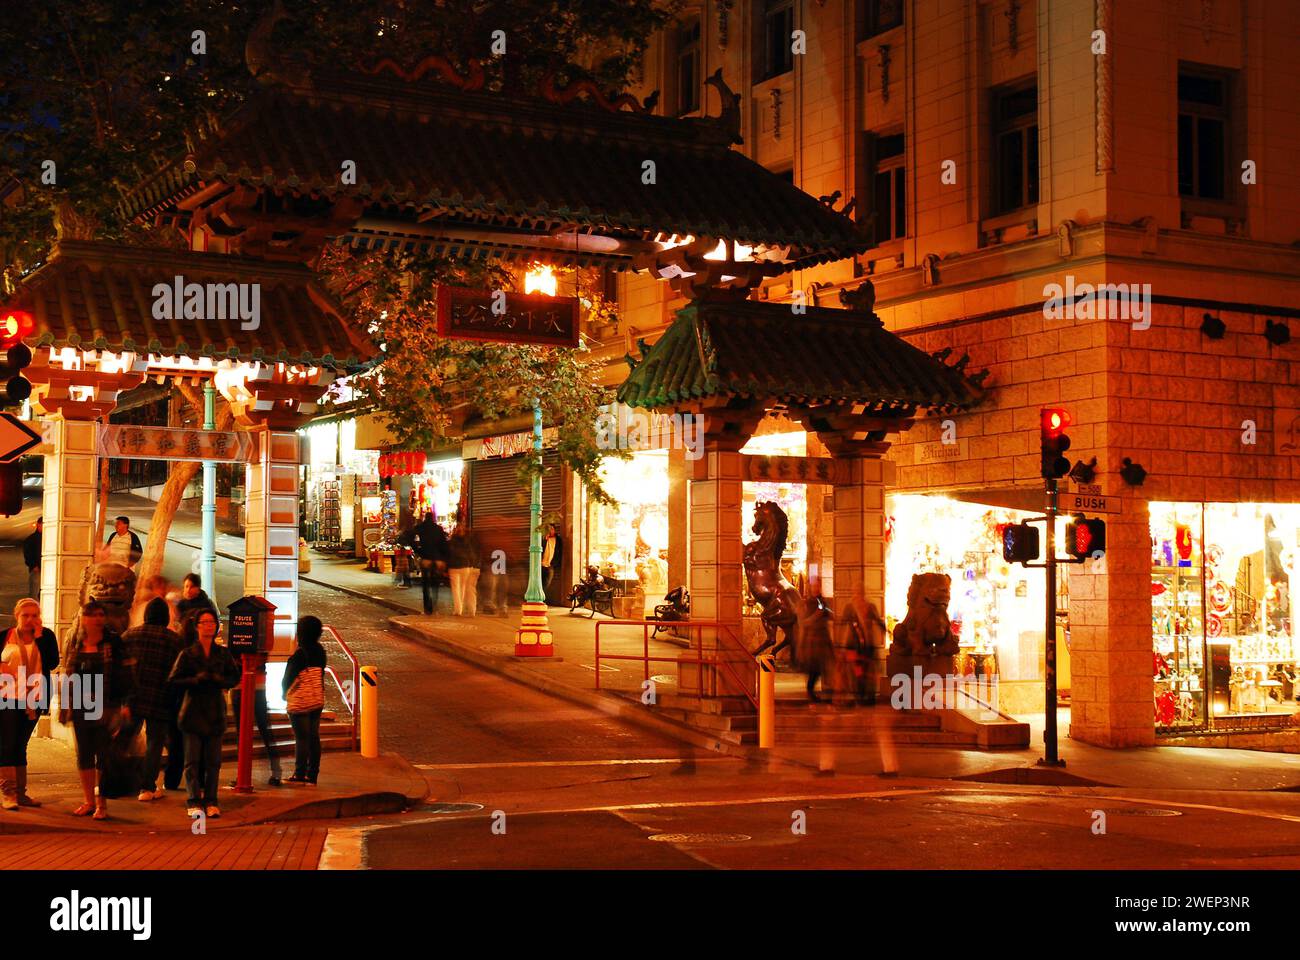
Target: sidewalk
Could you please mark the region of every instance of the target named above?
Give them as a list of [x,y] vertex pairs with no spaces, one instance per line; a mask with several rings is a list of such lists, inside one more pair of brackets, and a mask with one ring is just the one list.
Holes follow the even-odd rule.
[[[368,760],[353,752],[333,751],[324,753],[319,787],[267,787],[268,767],[259,759],[253,765],[253,793],[239,795],[229,785],[237,774],[234,762],[222,764],[219,800],[223,816],[204,823],[207,832],[264,823],[311,819],[327,819],[396,813],[427,798],[431,788],[421,773],[395,753]],[[0,836],[19,833],[79,831],[149,833],[190,828],[185,790],[168,791],[162,799],[143,804],[132,796],[109,799],[107,822],[72,816],[71,811],[83,801],[71,745],[53,739],[33,738],[29,746],[29,792],[43,807],[0,812]]]
[[[595,689],[594,622],[560,607],[549,610],[556,656],[548,659],[513,658],[514,638],[519,612],[512,608],[509,617],[453,618],[446,609],[450,591],[441,590],[438,616],[422,616],[420,589],[396,586],[390,576],[365,571],[363,563],[312,553],[312,570],[301,579],[378,602],[403,615],[389,619],[394,630],[431,647],[540,690],[613,714],[705,749],[740,756],[754,756],[755,748],[737,747],[661,716],[616,691],[639,694],[645,671],[639,662],[601,664],[601,691]],[[1032,725],[1031,748],[1011,751],[981,751],[925,747],[898,748],[904,776],[1063,786],[1092,784],[1153,789],[1240,791],[1300,790],[1300,756],[1248,750],[1175,747],[1108,749],[1077,742],[1068,738],[1069,711],[1059,714],[1059,756],[1067,762],[1065,768],[1044,768],[1036,763],[1042,755],[1043,715],[1020,717]],[[845,774],[879,772],[882,762],[878,746],[782,748],[779,725],[772,757],[812,769],[832,767]],[[643,647],[640,628],[602,628],[602,653],[640,653]],[[198,547],[199,521],[179,514],[172,528],[173,540]],[[650,670],[660,692],[675,691],[676,669],[668,662]],[[778,697],[798,697],[802,692],[802,676],[778,673]],[[218,551],[240,561],[243,557],[243,538],[218,535]],[[679,645],[651,641],[650,654],[674,658],[683,651]]]

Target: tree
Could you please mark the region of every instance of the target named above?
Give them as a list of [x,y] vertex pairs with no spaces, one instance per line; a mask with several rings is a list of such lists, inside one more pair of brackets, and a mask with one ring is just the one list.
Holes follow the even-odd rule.
[[[237,109],[257,84],[244,64],[245,41],[270,3],[250,0],[184,0],[142,5],[136,0],[48,0],[0,21],[0,223],[0,255],[5,293],[43,257],[54,239],[53,209],[62,202],[102,224],[101,237],[170,245],[176,241],[157,230],[123,222],[117,209],[121,191],[132,188],[166,159],[178,155],[209,120]],[[491,89],[528,89],[552,71],[561,82],[591,78],[609,90],[623,86],[644,52],[648,36],[671,15],[679,0],[438,0],[294,0],[286,5],[292,22],[276,28],[275,43],[287,55],[312,64],[373,65],[386,58],[409,65],[434,52],[462,66],[471,58],[482,59]],[[372,318],[386,351],[388,369],[373,376],[365,388],[390,411],[420,411],[420,416],[396,417],[399,436],[414,444],[439,436],[453,378],[460,376],[468,399],[490,416],[526,404],[534,392],[541,397],[549,421],[566,415],[559,453],[584,480],[594,484],[599,457],[591,437],[596,397],[588,363],[579,355],[541,348],[470,345],[445,342],[430,332],[431,313],[420,308]],[[372,264],[375,277],[415,276],[421,284],[465,270],[452,263]],[[335,288],[348,287],[346,272],[356,267],[351,256],[329,256],[319,267]]]

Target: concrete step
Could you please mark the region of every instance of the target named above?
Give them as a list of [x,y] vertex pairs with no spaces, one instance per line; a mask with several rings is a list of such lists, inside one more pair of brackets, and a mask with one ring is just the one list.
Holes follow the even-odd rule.
[[[783,730],[778,722],[776,733],[776,744],[782,747],[810,747],[827,744],[845,746],[877,744],[881,739],[878,732],[870,729],[852,730]],[[897,745],[921,745],[963,747],[978,750],[977,738],[973,735],[932,730],[896,730],[891,732],[891,741]],[[757,744],[757,732],[743,731],[741,742],[748,745]]]
[[803,712],[791,711],[778,711],[776,718],[778,727],[789,729],[840,729],[892,727],[893,729],[938,730],[942,728],[942,718],[936,714],[915,713],[894,713],[890,715],[863,709],[827,712],[805,708]]
[[[347,736],[327,736],[322,733],[321,740],[321,752],[336,751],[346,751],[354,749],[350,731]],[[293,756],[296,747],[293,739],[283,740],[277,738],[273,745],[276,755],[281,756]],[[238,744],[233,742],[225,742],[222,746],[223,764],[238,759]],[[265,757],[268,753],[259,736],[255,736],[253,743],[253,758]]]
[[753,712],[753,706],[747,697],[740,696],[699,697],[681,693],[661,692],[656,695],[656,706],[670,708],[687,710],[691,712],[736,715]]

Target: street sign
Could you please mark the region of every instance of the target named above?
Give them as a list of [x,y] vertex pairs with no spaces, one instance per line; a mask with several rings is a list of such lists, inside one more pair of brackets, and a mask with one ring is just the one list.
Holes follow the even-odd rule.
[[1122,505],[1119,497],[1092,494],[1070,493],[1061,493],[1059,507],[1060,513],[1074,513],[1079,512],[1117,514],[1121,512]]
[[28,427],[26,423],[9,413],[2,413],[0,417],[0,463],[7,463],[11,462],[42,442],[42,436]]
[[140,426],[127,424],[100,425],[97,437],[97,454],[104,457],[138,459],[191,461],[246,462],[252,459],[254,439],[251,433],[235,431],[208,431],[197,429]]

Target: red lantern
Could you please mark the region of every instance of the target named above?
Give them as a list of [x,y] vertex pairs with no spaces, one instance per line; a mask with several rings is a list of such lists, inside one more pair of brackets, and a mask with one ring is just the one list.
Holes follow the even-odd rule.
[[417,452],[415,466],[413,473],[418,474],[422,474],[425,472],[427,459],[425,452]]
[[1181,560],[1186,560],[1190,559],[1193,547],[1193,540],[1191,531],[1189,527],[1184,525],[1177,525],[1176,532],[1176,542],[1178,554]]
[[378,458],[378,473],[381,478],[391,476],[391,475],[387,468],[388,466],[388,459],[387,454],[381,453]]

